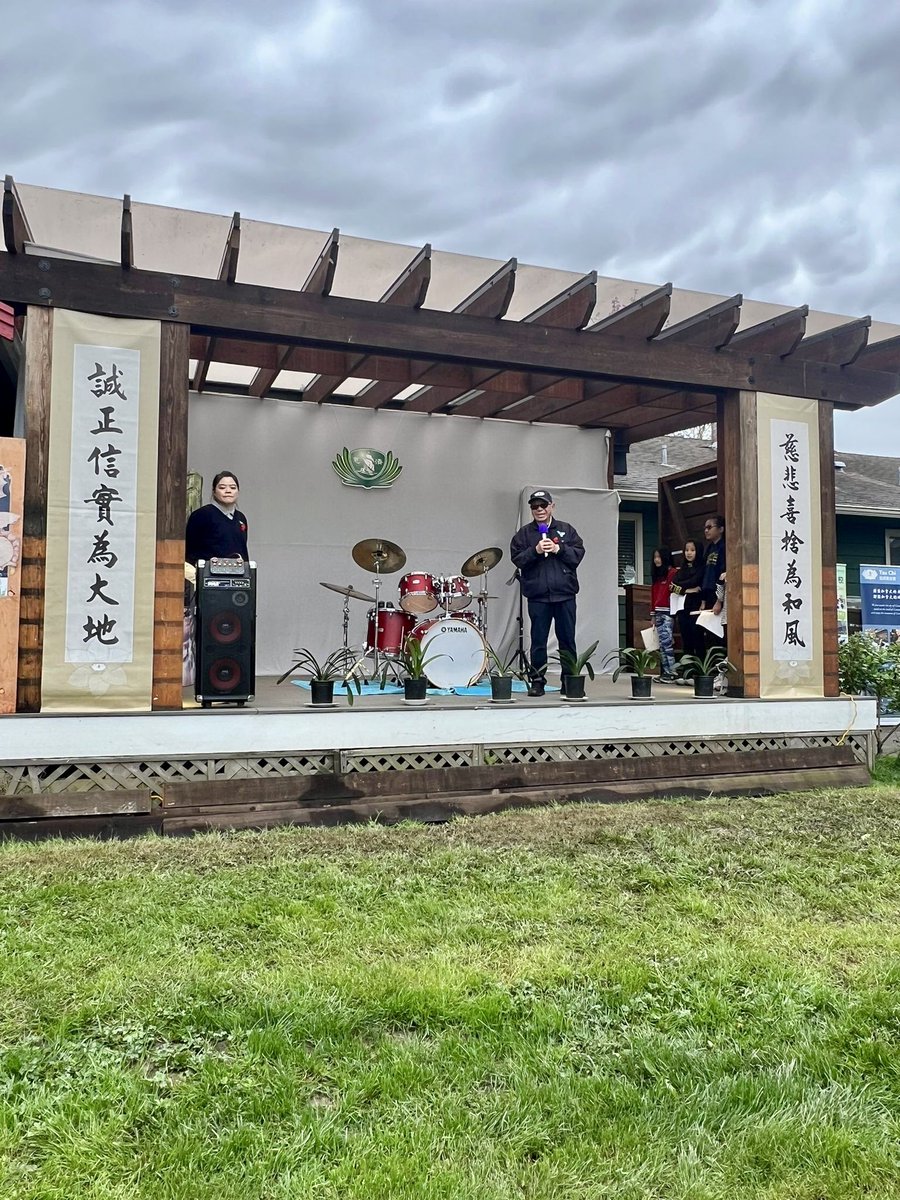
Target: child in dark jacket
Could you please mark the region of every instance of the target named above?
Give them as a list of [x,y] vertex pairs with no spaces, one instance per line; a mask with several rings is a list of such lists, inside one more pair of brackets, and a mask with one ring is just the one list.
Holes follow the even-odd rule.
[[696,622],[701,602],[701,588],[704,569],[703,556],[699,543],[693,539],[688,539],[684,546],[682,561],[672,582],[672,596],[684,596],[684,607],[678,611],[677,616],[683,649],[686,654],[692,654],[700,656],[704,655],[704,641],[702,630],[698,629]]
[[676,681],[675,668],[673,626],[673,618],[670,611],[670,588],[677,571],[672,565],[670,551],[659,547],[654,549],[652,557],[650,607],[652,620],[658,634],[661,671],[660,682],[668,683]]

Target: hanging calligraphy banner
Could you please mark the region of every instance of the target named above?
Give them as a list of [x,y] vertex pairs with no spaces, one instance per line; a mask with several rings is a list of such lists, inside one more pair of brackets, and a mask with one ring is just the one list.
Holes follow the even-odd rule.
[[154,597],[160,334],[157,322],[114,319],[56,310],[53,330],[44,635],[42,679],[42,709],[114,711],[151,708]]
[[759,462],[760,662],[760,695],[764,697],[822,696],[824,692],[823,658],[821,504],[820,499],[818,402],[759,393],[757,400]]

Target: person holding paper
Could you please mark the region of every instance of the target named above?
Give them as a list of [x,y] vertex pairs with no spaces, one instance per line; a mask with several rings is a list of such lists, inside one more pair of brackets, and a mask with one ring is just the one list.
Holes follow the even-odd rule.
[[693,539],[688,539],[684,545],[681,563],[672,580],[670,610],[675,613],[684,653],[702,656],[704,649],[704,639],[701,631],[697,629],[696,622],[701,600],[701,587],[704,571],[703,557],[699,543]]
[[527,602],[531,633],[529,696],[544,695],[548,636],[553,623],[560,651],[575,655],[576,595],[579,589],[577,569],[585,554],[583,541],[572,525],[556,520],[552,495],[544,489],[532,493],[528,501],[533,519],[517,531],[510,544],[510,556],[519,573],[522,592]]
[[673,630],[673,618],[670,610],[671,598],[671,585],[677,572],[671,562],[671,552],[667,549],[656,547],[652,555],[650,608],[651,619],[658,635],[661,672],[659,678],[661,683],[671,683],[676,681]]

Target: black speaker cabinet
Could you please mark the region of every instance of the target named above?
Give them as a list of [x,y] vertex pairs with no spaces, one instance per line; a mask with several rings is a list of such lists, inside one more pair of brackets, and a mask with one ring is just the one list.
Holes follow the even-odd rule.
[[240,560],[212,558],[198,562],[197,577],[196,664],[195,687],[196,699],[206,708],[214,701],[242,705],[253,698],[255,679],[256,566]]

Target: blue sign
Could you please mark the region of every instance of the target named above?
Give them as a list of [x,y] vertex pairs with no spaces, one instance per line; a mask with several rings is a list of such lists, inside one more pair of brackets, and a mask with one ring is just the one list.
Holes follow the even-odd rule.
[[862,630],[883,644],[900,642],[900,567],[880,565],[860,565],[860,578]]

